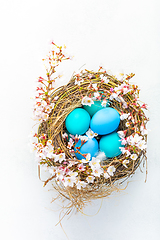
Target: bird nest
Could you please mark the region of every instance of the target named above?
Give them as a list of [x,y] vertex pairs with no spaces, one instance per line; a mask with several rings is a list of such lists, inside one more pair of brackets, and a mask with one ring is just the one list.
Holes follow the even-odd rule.
[[[64,54],[61,48],[52,43],[54,49],[47,58],[50,66],[47,70],[47,80],[40,77],[38,81],[40,85],[37,89],[38,93],[34,108],[34,114],[35,118],[39,122],[38,132],[34,134],[34,147],[38,161],[38,165],[43,167],[50,172],[50,177],[44,183],[44,187],[48,182],[52,182],[53,188],[57,190],[59,197],[69,200],[67,211],[69,212],[73,209],[79,211],[89,202],[94,199],[103,198],[109,196],[112,192],[117,190],[120,183],[132,176],[140,165],[143,159],[146,159],[146,149],[147,135],[146,124],[148,120],[144,112],[146,108],[146,104],[140,104],[139,97],[139,87],[133,84],[130,84],[130,80],[135,74],[114,76],[100,67],[98,71],[82,70],[79,74],[74,73],[68,84],[55,89],[52,87],[57,79],[50,77],[55,73],[55,69],[62,60],[69,59]],[[80,147],[75,148],[77,143],[81,138],[81,147],[87,140],[85,136],[73,135],[67,132],[65,122],[68,115],[75,109],[82,108],[86,105],[90,106],[98,100],[104,108],[108,106],[115,109],[119,114],[121,120],[117,132],[122,143],[121,154],[114,157],[107,157],[100,151],[95,157],[91,158],[90,154],[81,154]],[[99,141],[101,137],[91,131],[89,132]],[[83,156],[82,160],[76,157],[77,152]]]

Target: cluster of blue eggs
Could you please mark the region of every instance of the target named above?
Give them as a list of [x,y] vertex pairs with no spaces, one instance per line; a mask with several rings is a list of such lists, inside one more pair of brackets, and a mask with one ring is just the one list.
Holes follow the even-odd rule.
[[82,146],[78,150],[82,153],[80,154],[75,153],[78,159],[82,159],[83,157],[81,154],[87,154],[90,153],[91,157],[95,157],[99,151],[104,152],[107,158],[111,158],[117,156],[121,154],[119,147],[122,147],[121,142],[119,137],[116,131],[118,129],[120,121],[120,116],[117,110],[113,108],[109,107],[102,107],[100,101],[95,101],[91,106],[85,105],[81,108],[77,108],[72,111],[67,117],[65,122],[66,128],[69,133],[73,135],[82,135],[86,133],[89,128],[94,132],[98,134],[100,138],[99,143],[96,138],[88,138],[87,142],[81,146],[81,139],[75,146],[75,148]]

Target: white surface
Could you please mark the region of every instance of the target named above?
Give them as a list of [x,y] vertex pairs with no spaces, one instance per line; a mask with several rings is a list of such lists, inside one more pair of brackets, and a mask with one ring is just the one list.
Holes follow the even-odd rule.
[[[128,73],[132,72],[136,73],[133,81],[141,87],[141,99],[149,104],[150,108],[148,115],[151,120],[147,127],[151,129],[148,140],[148,182],[144,183],[145,175],[138,170],[127,189],[115,197],[103,201],[102,207],[98,215],[88,217],[81,214],[72,215],[70,219],[63,219],[62,225],[70,240],[90,239],[125,240],[160,239],[160,209],[159,205],[160,195],[159,173],[160,165],[159,110],[160,72],[159,68],[160,34],[159,0],[136,0],[132,1],[122,0],[80,0],[50,0],[6,1],[2,0],[0,10],[1,34],[0,43],[0,68],[1,86],[0,101],[1,116],[0,159],[1,163],[0,172],[0,239],[26,240],[30,239],[47,240],[56,240],[67,239],[60,226],[55,226],[59,217],[58,207],[54,203],[50,204],[52,193],[43,187],[37,176],[37,166],[34,160],[34,155],[29,152],[28,141],[28,136],[34,123],[31,118],[32,114],[32,104],[30,97],[34,94],[35,80],[44,73],[43,64],[41,60],[48,52],[49,40],[53,39],[58,45],[66,44],[70,54],[75,56],[74,60],[66,64],[63,69],[65,81],[70,78],[72,72],[85,64],[87,68],[96,70],[100,64],[114,73],[121,71]],[[101,202],[96,202],[84,210],[85,214],[92,215],[97,212]]]

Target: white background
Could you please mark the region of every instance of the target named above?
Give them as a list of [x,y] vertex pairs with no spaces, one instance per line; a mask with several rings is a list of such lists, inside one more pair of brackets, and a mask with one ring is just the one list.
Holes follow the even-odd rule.
[[86,68],[97,70],[101,63],[107,70],[109,69],[115,74],[120,71],[127,73],[136,73],[133,82],[139,85],[141,89],[141,100],[149,104],[149,111],[147,115],[151,118],[148,126],[151,130],[148,137],[148,180],[145,184],[145,168],[142,174],[139,169],[132,179],[126,190],[104,201],[99,213],[95,215],[99,208],[101,202],[97,201],[85,208],[84,213],[91,216],[80,214],[72,215],[71,218],[66,217],[62,222],[63,227],[70,240],[90,239],[111,240],[144,240],[160,240],[160,186],[159,181],[160,164],[159,111],[160,101],[159,97],[160,85],[160,70],[159,66],[160,58],[160,15],[159,0],[136,0],[132,1],[126,0],[66,0],[30,0],[26,1],[20,0],[1,0],[0,13],[1,36],[0,41],[0,108],[1,112],[0,125],[1,129],[0,142],[0,239],[26,240],[30,239],[47,240],[58,240],[67,239],[60,225],[55,226],[59,219],[58,205],[50,203],[54,192],[48,192],[48,188],[44,188],[42,183],[37,176],[37,165],[34,159],[34,154],[30,153],[28,145],[29,140],[28,136],[34,124],[32,118],[32,102],[29,98],[34,95],[35,83],[39,76],[44,76],[44,69],[41,59],[46,56],[49,46],[49,41],[53,39],[58,45],[66,44],[68,53],[75,56],[74,60],[64,64],[62,71],[64,75],[63,79],[64,83],[69,79],[73,71],[79,69],[84,63]]

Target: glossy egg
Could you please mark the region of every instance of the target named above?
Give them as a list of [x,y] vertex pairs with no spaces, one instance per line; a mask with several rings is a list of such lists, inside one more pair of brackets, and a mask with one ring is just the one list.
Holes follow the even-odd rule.
[[76,108],[68,115],[65,121],[66,128],[68,132],[74,135],[79,134],[77,135],[81,135],[83,134],[88,130],[90,122],[90,116],[88,112],[82,108]]
[[[97,154],[98,150],[98,141],[94,138],[88,138],[87,142],[84,143],[80,149],[76,149],[76,147],[80,147],[81,145],[81,140],[79,140],[77,144],[75,146],[74,151],[78,150],[79,151],[83,154],[87,154],[89,153],[91,154],[91,158],[95,156]],[[84,158],[81,154],[77,153],[75,153],[76,157],[80,160]]]
[[99,145],[100,151],[104,152],[106,156],[106,157],[111,158],[117,156],[121,154],[121,149],[120,151],[119,147],[122,147],[121,143],[120,138],[116,132],[114,132],[108,135],[103,136],[100,140]]
[[[89,113],[91,117],[98,111],[104,108],[105,107],[102,107],[101,103],[103,102],[99,101],[94,101],[94,104],[90,105],[92,106],[84,105],[83,104],[83,108]],[[109,106],[109,100],[106,105],[106,107]]]
[[105,135],[111,133],[117,129],[119,125],[120,121],[120,116],[118,112],[118,111],[113,108],[109,107],[105,108],[104,108],[95,113],[92,118],[90,123],[90,127],[92,131],[100,135]]

